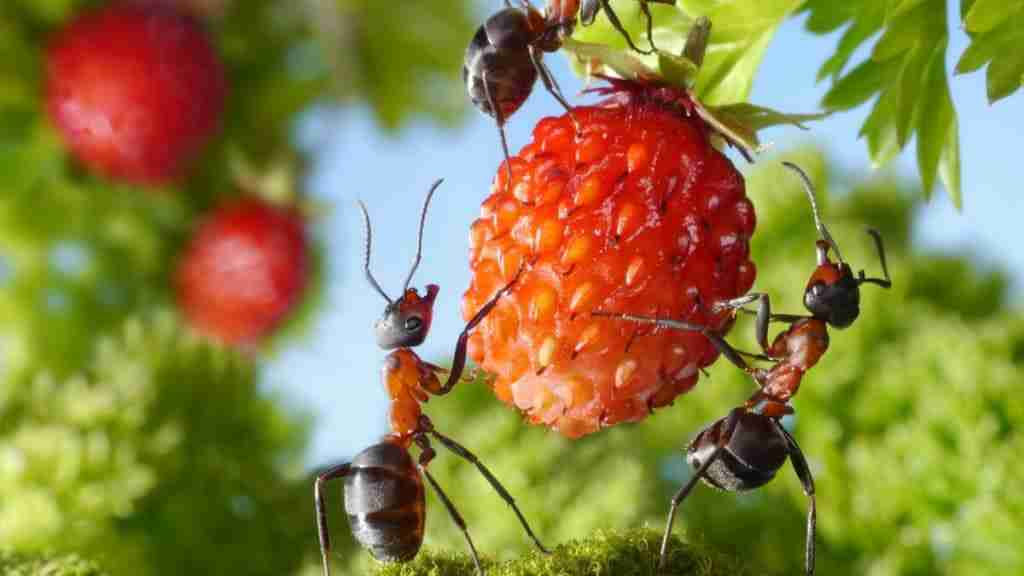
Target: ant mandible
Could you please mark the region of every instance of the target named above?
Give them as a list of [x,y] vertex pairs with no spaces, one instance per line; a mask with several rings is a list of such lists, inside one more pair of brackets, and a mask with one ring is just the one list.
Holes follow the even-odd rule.
[[[430,443],[431,437],[457,455],[472,463],[513,510],[529,536],[542,552],[548,553],[505,488],[479,459],[461,444],[437,431],[421,409],[429,394],[446,395],[460,379],[465,365],[468,334],[494,307],[502,296],[511,290],[519,275],[500,290],[470,321],[461,332],[446,382],[442,385],[436,373],[445,369],[422,361],[411,348],[424,342],[431,325],[433,306],[439,287],[428,283],[424,297],[409,285],[421,259],[424,224],[431,197],[443,180],[439,180],[430,188],[421,213],[417,252],[399,299],[393,301],[374,279],[369,266],[372,237],[369,216],[363,203],[359,203],[366,229],[364,269],[367,280],[387,302],[383,317],[375,325],[377,345],[384,350],[393,350],[385,360],[382,376],[391,401],[390,414],[391,432],[378,443],[360,452],[350,462],[332,467],[316,477],[314,496],[324,576],[330,575],[328,558],[331,548],[324,491],[325,483],[344,478],[345,507],[353,537],[379,561],[404,563],[416,555],[423,541],[425,517],[425,494],[422,477],[426,478],[465,537],[478,574],[483,574],[478,555],[463,518],[426,467],[436,455]],[[415,463],[408,450],[414,442],[421,450]]]
[[[749,311],[743,306],[757,301],[756,337],[763,354],[752,354],[735,349],[719,334],[703,325],[671,319],[599,312],[593,314],[668,328],[699,332],[709,339],[725,358],[751,376],[759,387],[746,402],[699,432],[687,448],[688,461],[695,473],[673,496],[660,552],[660,567],[665,565],[668,541],[677,509],[699,480],[724,491],[741,492],[755,489],[769,482],[789,458],[809,500],[806,528],[805,571],[808,576],[814,572],[816,515],[814,480],[806,460],[794,437],[781,424],[782,416],[795,413],[789,402],[798,389],[803,376],[826,353],[829,343],[828,327],[841,329],[851,325],[859,315],[860,285],[868,282],[889,289],[891,285],[881,234],[874,229],[868,230],[875,243],[884,278],[868,278],[862,269],[855,277],[819,216],[813,187],[807,175],[795,164],[783,162],[799,176],[809,197],[819,238],[816,242],[817,265],[804,292],[804,304],[810,315],[772,314],[767,293],[754,293],[712,305],[712,311]],[[769,322],[784,322],[790,326],[768,344]],[[743,356],[774,363],[770,368],[753,368]],[[834,251],[838,263],[829,258],[829,249]]]
[[516,112],[530,95],[539,76],[545,88],[566,110],[572,118],[572,110],[552,74],[543,61],[543,55],[560,49],[564,38],[570,35],[575,28],[578,11],[583,25],[590,25],[602,9],[611,23],[625,38],[631,49],[644,54],[654,53],[655,48],[650,37],[653,25],[648,2],[675,5],[675,0],[638,0],[647,19],[647,28],[652,50],[644,51],[637,47],[606,0],[550,0],[544,15],[525,0],[521,0],[521,8],[514,7],[509,0],[505,0],[505,7],[488,18],[477,30],[466,51],[462,73],[471,100],[480,111],[495,118],[506,163],[507,183],[511,181],[510,154],[504,127],[506,120]]

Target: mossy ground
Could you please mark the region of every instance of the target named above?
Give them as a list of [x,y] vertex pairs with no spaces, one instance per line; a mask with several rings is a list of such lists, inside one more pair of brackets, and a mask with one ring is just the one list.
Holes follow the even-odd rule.
[[[669,563],[663,571],[657,571],[657,565],[661,534],[651,529],[635,529],[626,531],[597,531],[590,537],[570,541],[557,546],[549,556],[534,552],[517,559],[505,562],[493,562],[483,559],[486,576],[718,576],[723,575],[736,576],[748,573],[737,561],[706,549],[683,543],[674,536],[670,542]],[[375,576],[471,576],[475,574],[471,558],[467,554],[424,550],[413,561],[405,564],[379,565]]]
[[35,557],[5,552],[0,552],[0,575],[5,576],[106,576],[107,573],[91,562],[74,555],[58,557]]

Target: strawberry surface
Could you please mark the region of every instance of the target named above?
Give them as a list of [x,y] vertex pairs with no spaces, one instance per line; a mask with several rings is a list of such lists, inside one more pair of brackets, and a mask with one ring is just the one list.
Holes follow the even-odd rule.
[[253,344],[279,324],[299,300],[307,282],[307,246],[303,219],[296,210],[270,204],[262,200],[251,198],[233,202],[215,210],[200,224],[180,260],[177,269],[177,294],[179,307],[192,326],[201,332],[230,344]]
[[757,269],[749,259],[749,241],[756,224],[754,208],[745,195],[744,180],[728,159],[710,143],[708,127],[693,114],[686,94],[678,90],[617,81],[607,102],[573,109],[579,131],[567,115],[542,120],[535,128],[532,141],[510,160],[512,179],[506,187],[506,166],[500,166],[492,192],[470,230],[471,283],[463,298],[463,315],[468,319],[523,266],[519,281],[470,337],[470,357],[494,376],[492,387],[499,398],[523,411],[532,422],[546,425],[569,437],[578,437],[621,422],[636,421],[691,389],[697,383],[700,369],[716,360],[717,350],[700,334],[655,328],[591,315],[594,310],[676,318],[725,330],[728,315],[709,312],[712,303],[747,293],[754,281]]
[[73,154],[87,167],[110,178],[140,184],[161,184],[180,176],[188,160],[198,152],[219,126],[227,87],[222,64],[197,22],[168,8],[154,5],[116,4],[80,15],[51,39],[47,55],[46,96],[49,116]]

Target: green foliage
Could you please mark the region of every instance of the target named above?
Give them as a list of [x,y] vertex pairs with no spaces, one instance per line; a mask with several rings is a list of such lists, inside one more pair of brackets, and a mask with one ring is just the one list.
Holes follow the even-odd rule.
[[[486,573],[493,576],[577,576],[605,574],[619,576],[671,576],[739,576],[748,572],[740,564],[720,554],[704,549],[684,545],[674,536],[670,541],[667,566],[659,570],[657,565],[661,536],[658,532],[646,529],[634,529],[622,531],[598,530],[589,537],[570,541],[556,547],[549,556],[534,552],[514,560],[497,563],[483,561]],[[409,564],[381,565],[376,572],[377,576],[467,575],[476,574],[471,558],[466,554],[425,551]]]
[[107,573],[91,562],[74,555],[62,557],[32,557],[16,554],[0,552],[0,572],[5,576],[103,576]]
[[1018,49],[1024,36],[1024,0],[963,0],[961,6],[965,28],[972,38],[972,42],[962,55],[956,67],[956,74],[972,72],[986,66],[987,93],[990,104],[1002,99],[1018,90],[1024,82],[1024,58]]
[[[830,77],[834,84],[822,103],[828,110],[846,110],[859,106],[877,95],[872,111],[861,130],[873,162],[883,166],[907,145],[911,136],[916,133],[918,164],[925,194],[930,195],[937,173],[954,203],[959,206],[961,201],[958,128],[945,69],[945,57],[948,40],[945,0],[905,0],[834,2],[826,0],[810,0],[805,8],[810,14],[806,27],[814,33],[825,34],[847,25],[836,52],[819,70],[819,79]],[[856,50],[881,31],[868,58],[844,73]]]
[[[649,5],[654,18],[653,36],[659,49],[674,54],[682,54],[687,33],[697,16],[707,16],[713,21],[710,39],[695,91],[704,103],[710,105],[744,103],[749,95],[756,71],[776,30],[788,15],[799,7],[801,0],[775,0],[755,2],[727,2],[712,0],[680,0],[677,7],[655,4]],[[611,4],[625,27],[643,48],[646,39],[646,23],[635,0],[612,0]],[[591,27],[579,27],[573,37],[581,41],[626,48],[625,40],[602,15]],[[641,59],[653,66],[657,63],[657,56],[648,56]]]
[[[1024,511],[1004,487],[1016,485],[1024,474],[1020,458],[1024,413],[1012,390],[1024,377],[1024,316],[1006,307],[1005,278],[990,271],[982,273],[966,259],[920,253],[908,244],[914,224],[914,191],[891,179],[860,181],[830,172],[822,156],[808,150],[788,157],[805,167],[817,184],[825,219],[853,269],[881,273],[866,226],[878,228],[884,236],[895,286],[890,291],[864,286],[861,316],[853,328],[832,333],[832,349],[807,377],[797,398],[793,429],[815,473],[818,497],[818,571],[823,574],[1008,574],[1024,571],[1024,555],[1008,543],[1024,528]],[[552,545],[603,528],[662,527],[670,496],[689,474],[680,451],[699,429],[748,397],[753,383],[732,366],[720,361],[693,391],[637,425],[620,426],[573,442],[541,429],[524,427],[519,415],[494,401],[485,385],[464,385],[444,402],[427,406],[437,427],[477,453],[512,493],[542,540]],[[681,508],[675,532],[756,566],[761,574],[801,573],[806,499],[794,474],[786,467],[776,480],[758,492],[737,496],[698,487]],[[777,312],[800,313],[803,286],[814,265],[814,232],[807,200],[795,176],[771,161],[748,175],[748,190],[758,209],[759,227],[751,247],[760,271],[755,287],[770,293]],[[530,543],[510,511],[472,467],[442,450],[430,466],[463,514],[481,553],[507,558],[530,550]],[[428,497],[427,546],[462,550],[465,544],[440,505]],[[739,321],[729,339],[746,350],[756,349],[751,321]]]
[[[42,98],[46,38],[79,11],[103,2],[90,0],[9,0],[0,5],[0,281],[0,543],[15,552],[86,551],[122,574],[282,574],[295,572],[316,541],[310,510],[310,483],[302,471],[300,458],[308,431],[306,420],[260,389],[256,360],[296,333],[292,326],[246,358],[195,338],[172,312],[175,259],[199,214],[228,195],[265,191],[265,184],[294,197],[301,162],[290,140],[296,117],[317,102],[367,104],[389,130],[424,116],[450,124],[466,109],[457,75],[471,18],[462,0],[445,0],[397,11],[386,3],[363,0],[311,3],[277,0],[193,1],[226,65],[230,86],[222,132],[187,180],[156,191],[115,184],[87,175],[69,156],[45,114]],[[315,314],[316,300],[309,297],[294,323]],[[314,248],[318,263],[324,256],[320,246]],[[221,3],[225,10],[201,11]]]
[[258,395],[255,365],[238,355],[214,347],[183,330],[169,312],[148,320],[131,320],[113,337],[100,337],[89,371],[61,381],[41,373],[30,386],[6,388],[3,421],[8,423],[0,447],[4,465],[0,468],[0,541],[18,550],[91,550],[119,573],[141,574],[224,573],[244,567],[247,574],[279,574],[296,568],[309,543],[315,541],[308,513],[309,488],[299,462],[305,436],[304,422],[282,411],[274,400]]
[[399,9],[392,3],[375,0],[334,0],[340,8],[342,24],[351,34],[351,45],[340,47],[354,56],[351,70],[355,78],[336,75],[340,84],[352,83],[370,104],[378,120],[385,129],[394,130],[418,114],[427,114],[449,124],[461,118],[467,107],[465,88],[460,76],[464,52],[469,39],[478,23],[464,0],[431,0],[427,2],[404,2]]

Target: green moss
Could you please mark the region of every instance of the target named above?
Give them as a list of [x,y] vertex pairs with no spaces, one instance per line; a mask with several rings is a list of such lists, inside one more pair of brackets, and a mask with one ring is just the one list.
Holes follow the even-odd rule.
[[[567,542],[556,547],[550,556],[534,551],[517,559],[501,562],[483,561],[487,576],[556,576],[611,575],[620,576],[677,575],[695,576],[738,575],[747,572],[737,561],[703,548],[685,544],[674,536],[670,542],[668,567],[661,571],[656,570],[661,534],[651,529],[634,529],[623,531],[598,531],[589,537]],[[424,550],[411,563],[382,565],[376,571],[377,576],[454,576],[475,574],[472,560],[467,554]]]
[[4,576],[103,576],[108,574],[92,562],[83,559],[75,555],[56,557],[40,557],[28,556],[6,552],[0,552],[0,573]]

